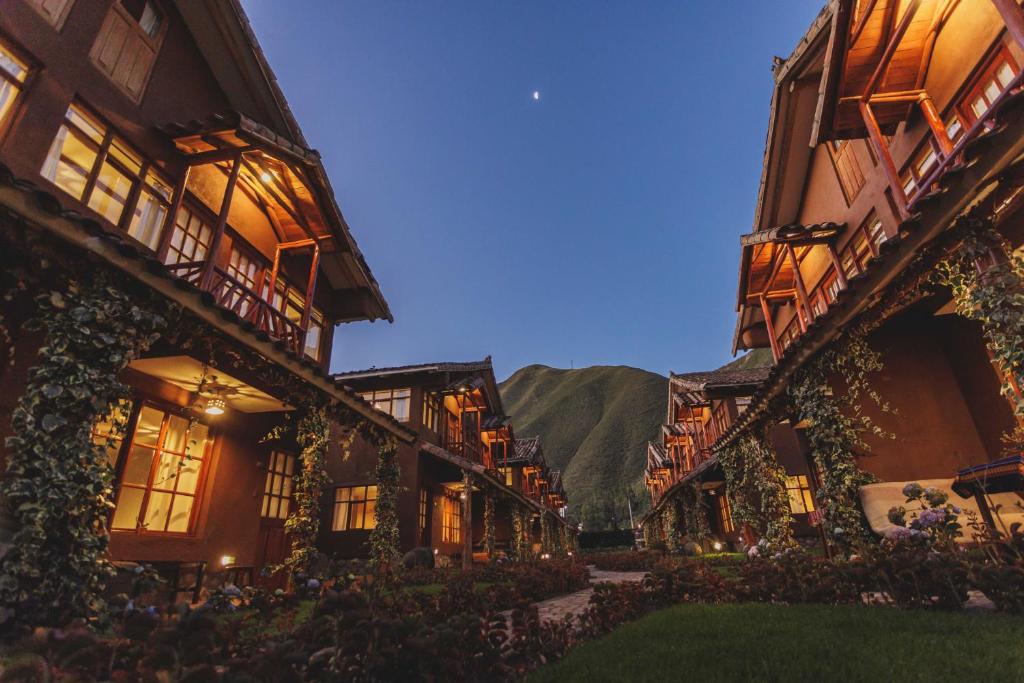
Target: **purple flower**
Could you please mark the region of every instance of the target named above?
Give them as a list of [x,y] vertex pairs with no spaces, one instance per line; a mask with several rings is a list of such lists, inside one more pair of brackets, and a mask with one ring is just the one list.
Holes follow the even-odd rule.
[[232,584],[227,584],[223,590],[224,594],[230,597],[240,597],[241,593],[240,589],[236,586]]
[[910,539],[912,535],[911,530],[901,526],[897,526],[887,532],[888,538],[894,541],[902,541]]
[[906,514],[907,510],[902,506],[890,508],[887,516],[889,521],[893,524],[899,526],[906,526]]
[[913,482],[906,484],[902,490],[903,495],[909,500],[918,498],[925,491],[919,483]]
[[954,505],[955,506],[951,506],[952,512],[957,515],[961,514],[963,510],[959,507]]
[[306,586],[307,589],[314,590],[319,588],[321,584],[320,584],[319,580],[315,579],[316,578],[312,578],[307,581]]
[[948,494],[937,488],[933,487],[929,487],[923,490],[923,496],[931,507],[937,507],[946,503],[948,499]]

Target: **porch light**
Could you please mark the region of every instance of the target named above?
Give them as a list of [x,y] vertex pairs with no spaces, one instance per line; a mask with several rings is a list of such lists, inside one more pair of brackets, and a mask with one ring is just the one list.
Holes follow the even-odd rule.
[[721,551],[723,547],[722,543],[718,541],[713,542],[713,547],[716,552],[717,552]]
[[207,399],[204,410],[205,413],[211,415],[220,415],[225,412],[226,404],[224,399],[217,397],[214,397]]
[[231,555],[223,555],[220,561],[222,566],[230,566],[236,564],[236,557]]
[[273,178],[269,172],[263,171],[260,176],[261,181],[265,183],[270,183]]

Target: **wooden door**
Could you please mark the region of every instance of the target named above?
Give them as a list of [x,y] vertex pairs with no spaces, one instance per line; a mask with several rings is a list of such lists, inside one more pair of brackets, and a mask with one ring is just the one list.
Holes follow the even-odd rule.
[[292,480],[296,463],[296,456],[280,451],[273,451],[268,458],[267,473],[260,514],[260,527],[256,561],[256,584],[267,589],[285,588],[287,579],[282,571],[269,576],[262,570],[281,564],[287,556],[288,548],[288,537],[284,528],[285,521],[292,509]]

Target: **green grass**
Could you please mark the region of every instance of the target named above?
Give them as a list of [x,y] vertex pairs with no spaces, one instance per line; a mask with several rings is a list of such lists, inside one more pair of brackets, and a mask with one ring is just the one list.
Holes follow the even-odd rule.
[[989,613],[945,613],[922,611],[903,611],[887,607],[776,606],[759,604],[713,606],[683,605],[666,609],[624,626],[605,637],[579,646],[563,659],[534,673],[529,683],[584,681],[818,681],[925,681],[933,683],[944,681],[1024,681],[1024,619]]

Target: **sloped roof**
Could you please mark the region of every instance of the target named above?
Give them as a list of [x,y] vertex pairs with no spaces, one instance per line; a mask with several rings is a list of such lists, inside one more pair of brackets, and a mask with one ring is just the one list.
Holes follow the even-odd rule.
[[521,464],[543,464],[543,456],[541,448],[541,440],[540,436],[532,436],[534,437],[518,438],[513,441],[513,453],[508,459],[508,463]]
[[468,372],[492,370],[491,356],[489,356],[481,361],[455,362],[443,362],[384,367],[380,368],[372,367],[368,369],[339,372],[332,375],[336,380],[370,377],[376,377],[395,374],[411,374],[421,372]]
[[720,369],[709,371],[685,373],[670,373],[670,382],[688,391],[704,391],[709,389],[748,386],[755,386],[766,380],[771,370],[770,366],[736,369]]

